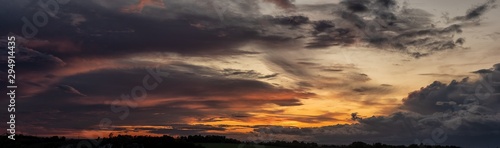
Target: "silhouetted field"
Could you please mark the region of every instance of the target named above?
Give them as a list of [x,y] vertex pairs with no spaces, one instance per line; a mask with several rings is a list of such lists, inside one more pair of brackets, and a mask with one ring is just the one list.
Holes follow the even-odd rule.
[[7,138],[7,135],[3,135],[0,141],[0,147],[3,148],[86,148],[86,142],[93,143],[92,148],[459,148],[456,146],[419,145],[414,144],[410,145],[390,145],[378,143],[370,144],[362,142],[354,142],[348,145],[322,145],[311,142],[287,141],[270,141],[257,143],[240,141],[235,139],[227,138],[224,136],[211,135],[203,136],[199,135],[189,136],[173,137],[165,135],[160,137],[148,136],[132,136],[126,135],[110,136],[106,138],[90,139],[67,139],[69,138],[55,136],[51,137],[41,137],[22,135],[16,135],[16,140],[14,141]]

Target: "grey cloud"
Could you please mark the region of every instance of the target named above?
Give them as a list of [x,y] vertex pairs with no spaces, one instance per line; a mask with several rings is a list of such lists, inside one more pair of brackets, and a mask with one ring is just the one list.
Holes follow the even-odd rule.
[[328,69],[323,69],[323,71],[334,72],[340,72],[344,70],[339,69],[330,69],[326,68]]
[[[294,25],[307,17],[276,18],[277,21],[269,21],[266,16],[257,13],[259,8],[255,8],[256,4],[250,1],[243,2],[221,1],[214,1],[216,4],[231,3],[230,8],[224,14],[225,19],[222,25],[217,14],[209,14],[204,10],[214,10],[208,4],[194,1],[168,1],[167,10],[146,11],[141,14],[122,14],[114,4],[128,5],[127,2],[117,1],[103,3],[96,1],[73,1],[62,8],[58,14],[61,21],[51,20],[51,24],[46,26],[37,34],[37,38],[46,40],[53,45],[64,44],[57,39],[66,38],[70,43],[75,45],[72,50],[66,49],[62,51],[52,50],[50,46],[40,46],[37,50],[47,51],[52,55],[66,59],[77,57],[82,58],[105,57],[117,57],[142,52],[172,52],[187,55],[224,55],[247,54],[247,52],[239,51],[238,47],[257,42],[263,47],[268,43],[284,42],[290,42],[295,36],[272,33],[275,31],[266,31],[272,29],[274,25],[264,27],[258,26],[259,22],[283,23]],[[86,17],[86,22],[76,26],[71,23],[76,12]],[[4,28],[21,35],[20,29],[14,29]],[[14,19],[7,16],[2,16],[2,20],[10,20]],[[15,12],[24,12],[30,9],[19,9]],[[146,40],[143,36],[152,36]],[[199,24],[197,29],[193,24]],[[247,12],[254,12],[254,15]]]
[[492,38],[490,39],[496,40],[500,39],[500,32],[495,32],[485,35],[489,37]]
[[297,106],[304,105],[299,101],[301,100],[295,99],[287,99],[283,100],[279,100],[269,101],[277,105],[282,106]]
[[[19,125],[23,131],[36,131],[55,134],[56,129],[75,130],[90,130],[98,124],[102,118],[109,118],[113,120],[113,125],[119,126],[134,125],[165,125],[165,123],[176,123],[183,122],[187,117],[201,119],[215,117],[224,117],[242,121],[241,117],[236,117],[230,114],[234,109],[238,109],[242,115],[249,111],[258,112],[254,107],[269,104],[273,104],[281,106],[295,106],[302,105],[301,100],[316,95],[311,93],[278,87],[256,80],[250,79],[228,78],[218,72],[219,70],[206,67],[180,63],[176,63],[160,68],[164,72],[168,72],[169,76],[160,76],[164,80],[156,88],[147,92],[147,98],[141,101],[133,101],[128,103],[146,103],[145,107],[129,108],[130,113],[125,120],[119,120],[124,112],[112,112],[110,103],[121,98],[120,94],[129,94],[134,87],[143,84],[143,78],[148,74],[145,68],[126,68],[97,70],[65,77],[59,80],[60,84],[55,84],[42,92],[18,101],[24,106],[19,107],[20,120],[25,121]],[[123,104],[115,107],[125,106]],[[205,110],[214,110],[209,112]]]
[[[125,14],[120,12],[121,8],[134,3],[130,1],[73,1],[62,8],[58,14],[59,21],[50,20],[51,24],[46,26],[37,34],[37,38],[47,40],[53,46],[38,47],[36,50],[45,51],[57,57],[62,57],[64,61],[76,57],[92,58],[97,57],[117,57],[129,55],[140,52],[170,52],[193,56],[249,54],[237,48],[250,44],[257,44],[263,48],[288,49],[304,47],[316,49],[332,46],[370,46],[377,47],[383,50],[396,50],[417,57],[426,56],[438,51],[459,48],[463,43],[464,39],[456,39],[452,36],[458,34],[463,26],[453,25],[442,27],[435,27],[430,20],[432,16],[423,10],[404,7],[400,10],[393,7],[400,6],[396,1],[386,0],[368,1],[364,0],[343,1],[339,4],[320,6],[297,6],[298,10],[305,11],[314,11],[305,8],[314,7],[322,7],[332,13],[333,20],[310,20],[309,16],[301,15],[269,16],[260,13],[258,1],[216,1],[210,2],[188,1],[166,1],[165,9],[149,9],[139,14]],[[0,32],[12,31],[21,35],[19,27],[23,24],[7,24],[7,28],[2,28]],[[268,1],[282,7],[295,7],[290,0],[274,0]],[[468,14],[469,18],[475,18],[476,14],[483,14],[482,7],[471,10]],[[65,47],[67,43],[77,50],[50,50],[54,46]],[[85,16],[85,22],[75,26],[75,14]],[[21,7],[36,7],[31,5],[19,5],[8,3],[6,7],[16,8]],[[35,10],[29,9],[15,9],[20,14],[29,14]],[[9,21],[16,17],[0,15],[3,20]],[[223,11],[211,6],[225,6]],[[491,8],[492,2],[487,2],[484,7]],[[60,42],[59,38],[64,38],[70,41]],[[143,36],[155,36],[145,40]],[[58,32],[56,37],[52,32]]]
[[[151,133],[169,135],[183,135],[181,136],[189,135],[193,135],[208,134],[207,130],[208,131],[225,131],[227,127],[221,126],[217,126],[198,124],[193,125],[183,124],[169,124],[165,125],[162,125],[162,127],[154,128],[144,128],[138,127],[140,128],[128,129],[124,131],[131,130],[143,130],[148,131]],[[170,128],[161,128],[164,126],[172,127]]]
[[255,70],[248,70],[230,69],[223,69],[222,72],[223,75],[226,76],[236,78],[245,78],[258,79],[262,79],[273,78],[275,77],[279,75],[277,73],[265,75],[254,71]]
[[295,8],[295,5],[293,4],[294,0],[264,0],[265,2],[269,2],[275,4],[275,5],[284,9],[291,9]]
[[370,80],[372,79],[368,77],[368,75],[361,73],[352,73],[348,75],[348,78],[354,81],[358,81],[365,82]]
[[363,119],[360,117],[359,116],[357,112],[353,113],[351,113],[351,120],[355,121],[358,120]]
[[[417,58],[430,55],[436,52],[444,50],[461,48],[465,40],[464,38],[454,38],[454,36],[461,33],[464,26],[463,23],[453,24],[448,26],[440,27],[435,26],[431,21],[432,15],[425,11],[420,9],[409,8],[406,6],[399,5],[396,1],[388,0],[373,1],[363,0],[351,0],[347,1],[343,1],[337,6],[331,6],[335,19],[329,21],[325,20],[316,21],[311,23],[313,27],[312,36],[312,42],[307,43],[306,47],[311,48],[323,48],[331,46],[349,46],[353,45],[360,46],[355,43],[367,43],[368,46],[377,47],[383,50],[393,50],[405,53]],[[493,8],[493,2],[489,2],[468,12],[469,18],[474,18],[479,17],[484,13],[483,9],[488,9]],[[395,9],[396,5],[402,9]]]
[[78,95],[81,96],[86,96],[86,95],[82,93],[73,87],[66,85],[60,85],[58,86],[57,87],[57,88],[65,92]]
[[471,73],[482,74],[486,74],[494,72],[493,71],[489,69],[479,69],[481,70],[474,71]]
[[496,3],[495,5],[496,0],[490,0],[482,4],[469,9],[464,16],[458,16],[452,19],[454,20],[465,21],[476,20],[480,18],[485,13],[489,10],[495,8],[496,8]]
[[299,15],[297,16],[287,16],[275,17],[273,21],[277,22],[275,23],[277,24],[284,25],[288,25],[293,27],[297,27],[301,25],[308,24],[309,22],[309,18],[305,16],[301,16]]
[[267,64],[278,71],[282,71],[277,73],[279,73],[288,74],[293,77],[305,77],[310,76],[310,74],[306,69],[305,71],[303,64],[297,63],[296,63],[287,58],[276,55],[268,55],[267,59],[268,61],[268,63]]
[[[49,70],[62,67],[66,65],[66,63],[58,57],[48,54],[40,52],[39,51],[22,46],[17,46],[16,51],[16,70],[23,71],[42,71]],[[1,41],[0,45],[2,53],[1,55],[2,57],[1,63],[5,65],[7,64],[7,59],[8,55],[7,50],[7,46],[6,41]]]
[[[500,105],[498,101],[498,97],[499,89],[498,82],[500,78],[500,75],[497,69],[492,68],[492,72],[484,73],[480,73],[480,80],[476,81],[470,81],[469,78],[465,78],[460,81],[453,81],[448,84],[441,83],[436,81],[428,86],[421,89],[421,90],[410,93],[408,97],[404,99],[402,108],[404,109],[423,114],[431,114],[435,112],[443,112],[449,110],[457,110],[457,108],[462,108],[471,109],[472,102],[480,103],[476,105],[494,109],[496,105]],[[450,100],[458,104],[452,105],[436,105],[436,102],[450,102]]]

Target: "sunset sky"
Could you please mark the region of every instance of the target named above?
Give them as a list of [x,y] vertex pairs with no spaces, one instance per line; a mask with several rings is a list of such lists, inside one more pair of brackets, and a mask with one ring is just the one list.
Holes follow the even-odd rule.
[[[10,34],[17,36],[17,75],[18,90],[16,114],[18,133],[42,136],[61,136],[86,138],[105,137],[110,133],[136,135],[168,135],[217,134],[245,140],[287,140],[294,139],[329,144],[343,144],[358,141],[409,144],[432,141],[436,144],[451,144],[464,146],[499,145],[500,129],[500,27],[498,1],[442,0],[247,0],[74,0],[58,5],[58,11],[48,17],[46,25],[39,26],[36,35],[30,38],[23,35],[23,16],[31,20],[36,13],[45,10],[34,0],[3,1],[0,7],[2,64],[6,63],[5,41]],[[145,76],[150,84],[158,82],[156,87],[135,95],[144,96],[141,100],[124,99],[123,95],[130,95],[138,87],[144,87]],[[99,124],[104,119],[112,121],[112,129],[100,129]],[[1,106],[8,106],[7,96],[2,96]],[[6,112],[1,112],[1,122],[9,118]],[[445,137],[432,137],[436,131],[444,133]],[[2,76],[1,83],[6,84],[6,77]],[[153,79],[152,70],[160,80]],[[1,75],[7,75],[4,68]]]

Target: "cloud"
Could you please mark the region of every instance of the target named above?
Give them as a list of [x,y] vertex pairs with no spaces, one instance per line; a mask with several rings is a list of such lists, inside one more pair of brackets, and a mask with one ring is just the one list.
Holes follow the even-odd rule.
[[206,134],[210,134],[210,131],[225,131],[227,127],[225,126],[216,126],[200,124],[167,124],[169,125],[155,126],[118,126],[114,128],[117,129],[117,132],[125,132],[142,131],[146,131],[150,133],[156,134],[167,135],[193,135]]
[[[457,106],[469,108],[472,105],[470,101],[476,101],[480,102],[479,106],[483,106],[487,108],[492,108],[496,105],[500,105],[497,101],[493,101],[498,97],[498,84],[497,80],[500,79],[497,69],[487,73],[480,73],[480,79],[476,81],[472,81],[467,78],[465,78],[460,81],[453,81],[448,84],[445,84],[437,81],[421,89],[421,90],[410,93],[408,97],[404,99],[402,107],[403,109],[408,110],[422,114],[431,114],[437,112],[444,112],[448,110],[454,110]],[[450,102],[448,103],[443,103],[441,102]]]
[[164,4],[163,0],[140,0],[136,5],[132,5],[124,8],[123,7],[122,12],[131,13],[141,13],[143,11],[144,7],[149,6],[153,6],[163,8],[165,8],[165,4]]
[[355,121],[358,120],[359,120],[363,118],[359,117],[357,112],[353,113],[351,115],[351,120]]
[[474,71],[471,73],[482,74],[486,74],[494,72],[493,71],[489,69],[479,69],[481,70]]
[[488,69],[482,69],[475,71],[471,72],[471,73],[480,74],[490,74],[496,72],[494,71],[499,71],[500,69],[500,64],[495,64],[492,68]]
[[85,95],[84,94],[80,92],[76,89],[70,86],[66,85],[61,85],[57,86],[57,88],[65,92],[75,94],[81,96],[87,96]]
[[500,39],[500,32],[495,32],[485,35],[489,37],[492,38],[490,39],[496,40]]
[[253,131],[263,135],[270,134],[280,137],[293,136],[298,137],[303,140],[309,140],[322,143],[343,144],[351,143],[355,140],[370,143],[380,142],[394,144],[423,143],[445,145],[455,145],[469,147],[473,147],[493,145],[498,145],[498,142],[492,142],[492,137],[498,137],[500,121],[499,110],[497,106],[500,105],[500,71],[496,70],[486,75],[480,75],[480,79],[472,80],[466,78],[461,81],[453,81],[448,84],[439,82],[435,82],[411,93],[404,99],[399,111],[386,116],[361,117],[358,113],[351,113],[351,119],[357,121],[357,123],[305,128],[278,126],[270,126],[257,128]]
[[83,15],[77,14],[71,14],[72,20],[71,19],[71,24],[75,26],[78,26],[83,23],[87,20]]
[[365,82],[371,80],[368,76],[368,75],[361,73],[355,73],[351,74],[347,77],[350,77],[348,78],[354,81],[358,81]]
[[[168,76],[160,76],[163,80],[155,89],[149,90],[144,95],[148,97],[140,102],[132,99],[121,99],[122,94],[131,95],[131,90],[136,86],[142,86],[144,77],[148,75],[147,70],[137,65],[133,68],[108,68],[73,74],[59,79],[57,83],[51,84],[44,90],[19,101],[26,107],[23,112],[17,113],[23,116],[23,131],[36,131],[40,134],[55,134],[49,130],[59,129],[72,130],[90,130],[98,124],[101,118],[109,118],[113,120],[113,125],[119,126],[140,125],[165,125],[166,120],[170,123],[187,123],[195,121],[210,121],[201,119],[220,117],[225,121],[256,120],[251,116],[242,116],[266,111],[258,108],[262,106],[270,105],[283,107],[290,106],[302,106],[301,100],[316,96],[313,93],[274,86],[266,82],[258,81],[258,77],[251,79],[229,78],[217,69],[181,63],[174,63],[161,67],[162,72],[168,73]],[[121,107],[131,105],[136,107],[129,107],[130,112],[125,120],[119,120],[123,113],[110,111],[110,106]],[[274,119],[298,120],[305,122],[304,117],[285,117],[278,116]],[[58,121],[57,123],[49,123],[41,120]],[[153,132],[161,133],[161,130]],[[147,82],[152,83],[154,79]],[[77,123],[73,121],[82,121]],[[178,131],[169,131],[173,133]],[[44,131],[48,133],[40,133]]]
[[304,25],[309,23],[309,18],[305,16],[297,15],[295,16],[285,16],[275,17],[272,19],[271,20],[275,22],[277,24],[284,25],[288,25],[293,27],[297,27],[301,25]]
[[[221,56],[250,54],[239,49],[244,46],[255,45],[267,49],[295,49],[299,48],[322,49],[333,46],[368,46],[385,50],[401,52],[416,57],[426,56],[443,50],[460,49],[465,39],[456,37],[466,25],[461,23],[444,26],[436,26],[432,21],[432,15],[423,10],[403,6],[392,0],[379,0],[375,1],[359,0],[342,1],[338,4],[320,5],[295,5],[289,0],[263,0],[286,9],[296,8],[302,12],[318,11],[307,9],[311,7],[326,9],[322,15],[328,15],[329,19],[312,19],[307,15],[289,14],[283,16],[263,14],[258,3],[263,1],[215,1],[211,2],[187,1],[170,1],[142,0],[137,4],[133,1],[73,1],[63,7],[58,14],[59,21],[53,21],[38,32],[37,38],[50,42],[52,46],[65,47],[57,50],[50,50],[51,46],[44,46],[34,49],[44,51],[57,57],[64,57],[62,61],[77,57],[93,58],[98,57],[120,57],[138,54],[163,52],[194,56],[217,55]],[[477,18],[493,7],[494,2],[488,2],[469,11],[465,18]],[[0,29],[0,32],[12,32],[16,34],[22,34],[17,27],[23,25],[12,23],[14,18],[21,18],[2,15],[2,20],[8,20],[5,28]],[[121,13],[122,8],[132,5],[143,13]],[[164,6],[164,9],[141,10],[147,5],[158,6]],[[30,9],[15,9],[16,14],[25,14],[30,13]],[[22,5],[8,3],[7,7],[22,8]],[[212,6],[224,6],[223,12]],[[145,40],[144,36],[152,36]],[[59,32],[56,36],[53,32]]]
[[241,78],[259,79],[275,78],[274,77],[278,76],[278,74],[277,73],[265,75],[254,71],[255,70],[248,70],[230,69],[223,69],[222,71],[223,75],[228,76],[226,77]]
[[[223,24],[217,15],[199,10],[213,10],[213,8],[201,2],[191,1],[168,1],[168,11],[164,9],[144,12],[140,14],[130,14],[120,12],[118,7],[129,5],[130,1],[73,1],[65,6],[65,9],[60,9],[58,15],[60,21],[53,21],[38,32],[37,38],[49,42],[52,46],[45,45],[38,47],[34,50],[50,51],[48,53],[58,57],[62,57],[66,60],[77,57],[82,58],[93,58],[97,57],[112,58],[133,55],[139,53],[153,53],[157,52],[178,53],[184,55],[233,55],[248,54],[248,52],[240,51],[239,48],[246,45],[258,43],[261,47],[281,42],[280,46],[290,43],[295,36],[277,34],[272,31],[263,31],[273,29],[272,25],[264,27],[258,26],[259,22],[267,22],[269,17],[257,13],[259,8],[252,2],[233,2],[217,1],[213,3],[230,3],[228,11],[223,13],[225,20]],[[49,49],[52,47],[60,45],[70,43],[77,46],[60,50]],[[2,28],[0,32],[11,31],[17,34],[22,34],[18,28]],[[276,19],[276,23],[289,23],[284,19]],[[202,29],[192,26],[192,24],[199,24],[206,27]],[[8,16],[2,16],[2,20],[11,20],[15,19]],[[18,9],[19,14],[28,13],[26,9]],[[298,18],[288,21],[293,24],[302,18]],[[85,25],[79,24],[84,20],[79,16],[84,16]],[[22,24],[14,24],[10,26],[22,26]],[[62,38],[70,42],[61,42]],[[144,36],[152,36],[146,40]],[[15,4],[11,7],[20,7]],[[255,14],[247,12],[255,12]]]
[[263,0],[266,2],[272,3],[279,7],[283,9],[291,9],[295,8],[295,5],[293,4],[293,0]]
[[[493,8],[493,3],[489,2],[469,10],[466,15],[455,23],[438,26],[433,23],[431,14],[421,9],[410,8],[393,0],[360,0],[342,1],[338,4],[296,5],[289,0],[239,1],[217,1],[209,2],[189,0],[183,1],[165,0],[161,10],[150,6],[159,1],[110,1],[95,0],[91,1],[73,1],[61,8],[56,19],[49,19],[50,24],[41,28],[35,38],[20,40],[18,70],[25,71],[19,80],[19,89],[24,94],[18,102],[23,103],[19,126],[21,131],[35,131],[39,134],[66,134],[95,127],[104,117],[113,119],[113,124],[119,126],[143,125],[148,124],[174,127],[170,129],[140,129],[154,133],[186,134],[225,131],[228,127],[201,125],[175,125],[175,123],[236,121],[250,123],[264,117],[269,121],[291,121],[303,123],[319,123],[333,121],[347,121],[337,116],[350,116],[333,112],[323,112],[316,115],[287,115],[283,109],[265,110],[263,106],[270,106],[282,108],[303,106],[303,101],[317,95],[307,91],[314,89],[330,92],[332,97],[362,105],[375,105],[380,106],[396,104],[393,98],[386,101],[372,101],[391,92],[394,88],[371,80],[370,75],[350,64],[323,63],[318,60],[295,60],[299,57],[283,55],[284,51],[299,52],[300,58],[312,51],[299,49],[328,49],[333,46],[349,46],[372,47],[378,50],[400,52],[417,58],[445,50],[460,49],[465,39],[458,36],[469,21],[479,20],[484,13]],[[356,124],[307,128],[272,126],[255,126],[255,132],[260,133],[309,138],[324,142],[350,143],[354,139],[395,143],[414,142],[414,138],[427,138],[434,128],[445,129],[450,136],[449,144],[458,143],[469,135],[479,135],[473,138],[497,137],[498,105],[498,86],[487,87],[481,80],[465,79],[448,84],[437,82],[411,93],[400,106],[401,112],[385,116],[372,116],[355,114]],[[264,63],[272,73],[262,73],[249,69],[228,69],[208,67],[170,61],[162,63],[150,62],[128,62],[139,57],[146,61],[151,60],[146,55],[158,55],[171,54],[181,57],[231,58],[235,56],[264,56]],[[19,26],[23,25],[19,18],[32,15],[39,9],[26,0],[21,0],[1,6],[0,19],[5,21],[0,33],[22,34]],[[147,92],[147,100],[133,101],[121,99],[120,95],[130,93],[133,87],[143,85],[144,76],[148,75],[146,67],[160,64],[168,74],[157,88]],[[284,9],[299,12],[276,15],[264,14],[259,2],[267,2]],[[126,120],[120,120],[121,112],[110,111],[110,104],[118,99],[118,106],[136,104]],[[498,80],[496,73],[500,66],[474,72],[483,75],[485,80]],[[268,80],[276,80],[282,77],[292,78],[291,86],[274,85]],[[487,98],[471,103],[468,97],[476,95],[477,86],[481,86],[479,96]],[[433,76],[454,76],[445,74],[423,74]],[[312,12],[328,17],[311,17]],[[248,48],[258,48],[257,52],[242,50]],[[122,10],[126,7],[131,8],[125,14]],[[133,133],[137,130],[122,129]],[[496,91],[487,95],[490,90]]]
[[[16,51],[16,65],[18,65],[15,70],[24,71],[22,72],[29,71],[42,71],[59,68],[65,66],[66,64],[63,60],[58,57],[49,54],[43,53],[33,49],[27,48],[23,46],[17,46]],[[7,59],[8,55],[7,50],[7,42],[5,41],[1,41],[1,43],[0,47],[2,47],[0,51],[2,51],[1,57],[6,59],[2,59],[0,63],[7,65]]]
[[458,21],[476,21],[483,15],[488,11],[491,9],[496,8],[496,3],[495,5],[496,0],[489,0],[483,4],[476,6],[467,10],[466,14],[463,16],[458,16],[453,18],[453,20]]
[[[312,22],[313,29],[312,33],[312,41],[307,43],[306,47],[314,49],[332,46],[367,46],[379,48],[383,50],[389,50],[402,52],[417,58],[430,55],[443,50],[458,49],[464,44],[465,38],[455,38],[454,36],[460,34],[465,24],[461,23],[438,27],[431,21],[432,15],[424,10],[399,5],[397,1],[387,0],[374,1],[362,0],[350,0],[348,1],[342,1],[336,6],[332,6],[333,14],[336,18],[332,20],[323,20]],[[478,18],[488,9],[494,8],[493,3],[490,1],[480,6],[469,10],[467,15],[469,19]]]
[[471,75],[455,75],[451,74],[437,73],[425,73],[421,74],[418,75],[425,76],[439,77],[437,78],[442,77],[449,77],[453,78],[458,79],[464,78],[469,76]]

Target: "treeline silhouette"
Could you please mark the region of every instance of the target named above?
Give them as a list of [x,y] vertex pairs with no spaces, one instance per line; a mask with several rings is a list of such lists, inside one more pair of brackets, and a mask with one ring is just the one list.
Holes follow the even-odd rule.
[[[234,148],[263,148],[267,147],[271,148],[460,148],[455,146],[447,146],[415,144],[406,146],[404,145],[390,145],[378,143],[370,144],[362,142],[354,142],[348,145],[322,145],[312,142],[286,141],[272,141],[255,143],[253,142],[241,141],[223,136],[213,135],[208,135],[204,136],[200,135],[173,137],[165,135],[163,136],[139,136],[121,135],[113,136],[111,133],[108,137],[93,139],[99,141],[98,145],[92,145],[92,147],[105,148],[206,148],[205,144],[225,144],[225,146],[221,146],[219,147],[229,148],[230,146],[234,146]],[[68,138],[55,136],[51,137],[40,137],[24,135],[16,135],[16,140],[14,141],[7,138],[8,134],[4,134],[0,140],[0,148],[78,148],[85,148],[86,146],[80,143],[83,141],[88,139],[70,139]]]

